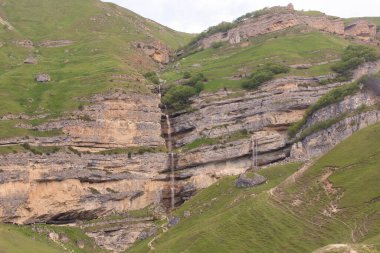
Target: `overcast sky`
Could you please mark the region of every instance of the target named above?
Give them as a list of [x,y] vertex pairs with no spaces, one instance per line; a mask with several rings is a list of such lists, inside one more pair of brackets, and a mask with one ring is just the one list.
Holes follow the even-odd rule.
[[[198,33],[208,28],[209,26],[218,24],[222,21],[230,21],[246,13],[266,7],[278,5],[286,5],[291,1],[287,0],[193,0],[103,0],[108,2],[112,2],[129,9],[143,16],[151,19],[176,30],[180,31]],[[380,16],[380,0],[293,0],[292,2],[297,10],[319,10],[331,15],[343,17]]]

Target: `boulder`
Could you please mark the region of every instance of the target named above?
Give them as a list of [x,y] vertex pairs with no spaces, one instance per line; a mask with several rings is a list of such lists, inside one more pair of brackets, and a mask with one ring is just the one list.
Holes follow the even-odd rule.
[[241,174],[236,182],[236,187],[239,188],[248,188],[257,186],[262,184],[266,182],[267,180],[264,176],[258,175],[260,174],[255,173],[253,178],[249,178],[244,172],[243,174]]
[[76,243],[78,248],[80,249],[84,249],[85,245],[84,241],[82,240],[77,240]]
[[24,60],[24,64],[33,64],[34,65],[38,63],[38,60],[36,58],[32,57],[28,57],[28,58]]
[[60,233],[59,236],[59,240],[63,243],[69,243],[70,239],[63,233]]
[[189,218],[191,216],[191,212],[189,211],[184,211],[183,217],[184,215],[185,218]]
[[178,223],[179,225],[180,219],[179,217],[172,216],[174,217],[171,217],[169,218],[168,227],[173,227],[177,225]]
[[36,81],[39,82],[50,82],[51,80],[51,79],[50,75],[43,73],[42,74],[38,74],[36,77]]
[[59,235],[58,234],[54,232],[50,232],[48,235],[48,238],[53,241],[58,241],[59,239]]

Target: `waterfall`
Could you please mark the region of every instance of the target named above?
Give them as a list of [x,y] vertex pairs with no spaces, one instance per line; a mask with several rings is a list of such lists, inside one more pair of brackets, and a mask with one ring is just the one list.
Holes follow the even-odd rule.
[[252,135],[251,139],[252,153],[252,161],[251,165],[252,169],[258,169],[258,158],[257,160],[258,154],[258,140],[254,137]]
[[172,150],[172,143],[171,130],[171,126],[170,119],[168,114],[166,114],[166,120],[168,128],[168,140],[167,144],[170,162],[170,166],[171,174],[170,178],[171,184],[171,208],[174,209],[175,205],[175,175],[174,170],[175,172],[174,159],[174,154]]
[[[171,126],[170,119],[167,107],[168,106],[164,105],[165,114],[166,122],[168,129],[168,133],[167,146],[169,157],[170,173],[170,178],[171,204],[171,208],[174,209],[175,205],[175,169],[174,158],[175,158],[172,146],[173,145],[172,140],[172,134],[171,136],[172,131]],[[161,84],[159,84],[158,89],[159,98],[161,99],[162,97],[162,89]]]

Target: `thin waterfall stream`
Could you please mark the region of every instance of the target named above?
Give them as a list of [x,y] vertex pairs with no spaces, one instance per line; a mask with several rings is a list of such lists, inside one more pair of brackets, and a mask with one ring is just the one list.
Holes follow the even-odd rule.
[[[170,182],[171,202],[171,209],[174,209],[175,205],[175,167],[174,158],[175,158],[173,150],[172,136],[171,134],[172,132],[170,118],[167,107],[168,106],[164,105],[164,114],[166,119],[167,129],[167,147],[169,156],[170,176]],[[158,91],[160,99],[162,98],[162,92],[161,83],[158,87]]]

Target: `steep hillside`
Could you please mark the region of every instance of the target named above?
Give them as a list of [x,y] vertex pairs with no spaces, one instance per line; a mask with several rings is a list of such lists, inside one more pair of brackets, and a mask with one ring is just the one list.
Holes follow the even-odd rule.
[[[378,200],[380,193],[377,183],[380,178],[378,167],[380,147],[377,141],[380,136],[380,125],[377,124],[355,134],[312,164],[307,164],[293,176],[283,182],[286,176],[294,172],[298,165],[291,165],[266,168],[258,172],[269,179],[268,184],[247,190],[236,189],[234,185],[235,178],[231,177],[222,180],[205,190],[176,210],[175,215],[181,218],[181,222],[152,243],[156,252],[310,252],[330,244],[346,244],[360,252],[375,252],[380,249],[378,238],[380,231],[380,206]],[[145,240],[129,252],[150,252]],[[186,210],[190,217],[183,217]],[[332,246],[333,250],[324,252],[338,252]]]
[[[11,114],[42,115],[46,117],[52,117],[61,116],[64,112],[76,109],[83,103],[79,98],[103,92],[107,92],[115,88],[122,88],[128,91],[151,92],[147,87],[149,83],[143,76],[147,71],[157,70],[159,66],[146,53],[145,48],[137,48],[140,42],[147,46],[152,44],[153,53],[170,55],[169,48],[173,50],[186,44],[191,37],[187,34],[176,32],[118,6],[96,0],[72,1],[52,1],[48,0],[34,1],[14,1],[1,1],[0,17],[8,23],[0,32],[1,41],[0,56],[0,91],[2,102],[0,109],[0,116]],[[35,80],[38,73],[45,73],[51,76],[51,81],[46,83],[39,83]],[[6,129],[5,123],[1,121],[1,127]],[[160,59],[156,56],[156,60],[164,60],[166,64],[167,59]]]
[[[278,184],[298,169],[302,163],[324,154],[354,133],[380,121],[380,94],[379,90],[380,52],[374,23],[362,19],[347,21],[318,12],[295,11],[293,6],[268,8],[248,14],[231,23],[223,23],[195,37],[174,31],[117,6],[93,0],[59,2],[50,0],[28,1],[0,1],[0,21],[4,29],[0,31],[0,203],[0,222],[21,224],[18,227],[0,225],[0,233],[9,229],[19,238],[35,237],[35,243],[59,249],[68,248],[75,252],[110,251],[123,252],[137,241],[144,240],[134,250],[148,251],[146,237],[159,252],[203,251],[208,243],[215,251],[249,251],[253,245],[263,252],[278,252],[282,249],[298,252],[308,252],[335,243],[350,243],[340,247],[368,247],[379,238],[377,225],[377,190],[371,180],[378,176],[366,162],[371,158],[377,164],[376,153],[366,155],[362,149],[366,145],[376,152],[377,127],[371,127],[327,155],[310,168],[306,165],[295,175],[309,169],[297,184]],[[234,189],[234,178],[250,169],[266,166],[280,161],[280,166],[266,168],[260,172],[270,181],[252,190]],[[173,213],[182,217],[180,225],[161,235],[161,229],[166,231],[166,217]],[[356,167],[363,172],[363,181],[354,179],[351,169]],[[7,252],[12,251],[14,243],[0,240]],[[373,205],[365,204],[371,196],[375,200]],[[370,189],[366,192],[363,186],[368,181]],[[363,194],[362,200],[352,189]],[[42,224],[37,226],[21,226],[26,224]],[[355,152],[361,155],[344,157]],[[352,146],[361,150],[346,150]]]

